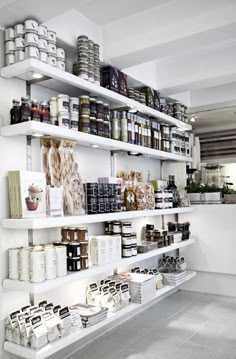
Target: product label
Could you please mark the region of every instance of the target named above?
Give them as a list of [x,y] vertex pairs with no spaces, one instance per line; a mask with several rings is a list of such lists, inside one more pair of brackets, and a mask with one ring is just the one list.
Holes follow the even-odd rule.
[[73,104],[73,111],[75,112],[79,112],[79,105],[77,104]]
[[65,111],[69,111],[69,102],[67,101],[63,101],[62,104],[62,106]]

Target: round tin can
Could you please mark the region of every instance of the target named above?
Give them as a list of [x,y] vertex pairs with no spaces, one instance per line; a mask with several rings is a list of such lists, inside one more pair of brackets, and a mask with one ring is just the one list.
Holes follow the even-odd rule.
[[6,54],[5,59],[6,66],[7,66],[11,65],[15,63],[15,54],[11,53],[13,54]]
[[48,48],[48,53],[51,55],[56,56],[56,45],[52,43],[48,43],[47,50]]
[[56,44],[56,32],[49,30],[48,29],[47,34],[48,42],[55,44]]
[[79,257],[80,255],[80,243],[78,242],[70,242],[68,245],[67,254],[68,252],[68,257]]
[[42,51],[48,52],[48,44],[46,39],[44,38],[39,37],[39,43],[38,41],[39,49],[42,50],[44,50]]
[[58,112],[58,125],[61,127],[69,129],[70,127],[70,116],[69,112]]
[[78,119],[78,112],[70,112],[70,128],[75,131],[78,131],[79,122]]
[[9,262],[9,266],[8,264],[9,270],[9,278],[12,279],[18,279],[19,277],[19,257],[18,259],[19,250],[22,248],[12,248],[8,250]]
[[18,257],[19,276],[19,279],[23,281],[29,281],[29,271],[30,273],[29,266],[29,248],[23,248],[19,250]]
[[39,59],[39,51],[37,47],[33,46],[28,46],[26,47],[25,48],[25,58],[27,59],[32,58]]
[[89,96],[81,96],[79,99],[79,111],[80,115],[88,115],[89,117],[90,113],[90,105]]
[[39,44],[39,39],[38,35],[32,32],[29,32],[25,34],[25,46],[38,46]]
[[45,252],[42,250],[31,250],[29,253],[29,259],[30,277],[30,281],[34,283],[39,283],[45,281],[46,277],[45,268]]
[[58,59],[57,60],[57,68],[63,71],[65,71],[65,61]]
[[43,62],[48,63],[48,56],[47,52],[40,50],[39,53],[39,60]]
[[57,276],[57,266],[56,249],[55,250],[54,246],[45,246],[45,255],[46,273],[46,280],[55,279]]
[[8,27],[10,28],[6,28],[4,33],[5,37],[5,42],[8,41],[14,40],[15,35],[14,28]]
[[15,61],[18,62],[23,61],[25,58],[25,52],[22,50],[19,50],[15,51]]
[[73,258],[68,258],[67,261],[67,267],[68,271],[79,271],[81,269],[80,258],[81,257],[75,257]]
[[80,244],[80,252],[81,256],[88,256],[88,241],[81,241]]
[[24,38],[22,37],[19,37],[15,38],[15,50],[20,50],[24,49],[25,45]]
[[58,94],[57,101],[57,111],[60,112],[68,112],[69,110],[69,96],[64,94],[60,94],[59,96]]
[[122,222],[122,234],[131,234],[132,227],[131,222]]
[[88,260],[88,256],[86,255],[87,256],[82,256],[81,254],[80,261],[81,265],[81,269],[88,269],[89,265]]
[[56,253],[56,260],[57,272],[57,276],[60,277],[65,276],[67,273],[67,247],[68,246],[64,245],[59,246],[59,245],[55,247]]
[[39,25],[38,30],[38,35],[42,38],[46,39],[47,41],[47,31],[48,33],[47,27],[43,25]]
[[113,234],[121,234],[122,232],[122,225],[120,221],[114,221],[113,224]]
[[84,242],[88,241],[88,228],[86,227],[81,227],[77,228],[78,241],[80,242]]
[[37,33],[38,31],[38,22],[36,20],[30,19],[28,19],[24,21],[24,29],[25,33],[28,32],[33,32]]
[[122,257],[127,257],[125,258],[132,257],[133,253],[132,255],[132,245],[122,245]]
[[49,55],[48,58],[48,64],[55,67],[57,66],[57,60],[55,56],[51,55]]
[[76,97],[70,97],[69,100],[69,110],[71,113],[75,113],[75,111],[78,115],[79,109],[79,99]]
[[62,48],[57,48],[56,51],[56,55],[58,59],[66,60],[65,59],[65,50]]
[[15,42],[11,40],[12,41],[9,41],[5,42],[5,52],[6,54],[13,53],[14,53],[15,49]]
[[124,246],[128,245],[132,245],[132,237],[131,236],[123,237],[122,235],[122,247],[124,244]]
[[[50,108],[50,115],[53,116],[57,116],[57,97],[51,97],[49,102]],[[62,229],[63,231],[63,228]]]
[[14,32],[15,38],[20,37],[22,37],[24,34],[24,25],[20,23],[21,24],[18,24],[14,25]]

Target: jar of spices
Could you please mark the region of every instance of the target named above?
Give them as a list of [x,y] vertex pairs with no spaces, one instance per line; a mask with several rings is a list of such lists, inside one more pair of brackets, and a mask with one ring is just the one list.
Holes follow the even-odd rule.
[[80,96],[79,101],[79,111],[80,115],[85,115],[90,116],[90,101],[89,96],[87,96],[83,95],[85,96]]
[[96,118],[97,116],[97,109],[96,98],[92,97],[89,98],[90,104],[90,116]]
[[80,258],[81,270],[88,269],[89,267],[88,260],[88,256],[82,256],[81,254]]
[[95,135],[97,135],[97,122],[96,117],[90,117],[90,134]]
[[79,118],[79,130],[82,132],[86,133],[90,133],[90,119],[89,115],[80,115]]
[[88,228],[86,227],[81,227],[77,228],[77,237],[79,242],[87,242],[88,240]]
[[118,113],[117,111],[113,111],[112,116],[111,122],[112,132],[112,139],[118,140],[120,139],[119,132],[119,124]]
[[50,124],[50,115],[49,111],[48,104],[46,101],[42,101],[44,102],[41,102],[41,122],[44,123]]
[[87,256],[88,254],[88,241],[80,241],[80,250],[81,256]]
[[97,135],[103,137],[104,137],[104,120],[101,118],[97,118],[96,125],[97,123]]
[[104,109],[103,102],[101,101],[97,101],[96,105],[97,109],[97,118],[102,119],[104,119]]
[[122,223],[119,221],[114,221],[113,224],[113,234],[121,234],[122,232]]
[[152,139],[151,132],[151,124],[149,120],[146,120],[146,127],[147,141],[146,143],[147,147],[151,148],[152,141],[150,140]]
[[126,114],[126,111],[122,111],[121,122],[120,120],[121,124],[121,141],[126,142],[128,142],[128,126]]
[[31,119],[32,121],[36,121],[40,122],[41,118],[41,112],[38,106],[38,101],[36,100],[32,100],[31,103]]
[[71,242],[75,242],[78,240],[77,229],[75,227],[72,227],[68,228],[69,241],[70,240]]

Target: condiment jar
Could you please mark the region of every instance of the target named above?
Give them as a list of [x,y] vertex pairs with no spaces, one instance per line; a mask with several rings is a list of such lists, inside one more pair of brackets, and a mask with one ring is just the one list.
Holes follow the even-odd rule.
[[59,96],[58,94],[57,101],[57,109],[58,113],[61,112],[68,112],[69,110],[69,97],[68,95],[60,94]]
[[111,123],[112,139],[118,140],[120,139],[119,130],[119,124],[118,113],[117,111],[113,111],[112,116]]
[[113,224],[113,234],[121,234],[122,232],[122,223],[119,221],[114,221]]
[[131,222],[122,222],[122,234],[131,234],[132,227]]
[[41,120],[41,112],[38,106],[38,101],[36,100],[32,100],[31,103],[31,119],[32,121],[36,121],[40,122]]
[[5,44],[5,52],[6,54],[13,53],[14,53],[15,49],[15,42],[11,40],[12,41],[7,41]]
[[80,115],[86,115],[90,116],[90,105],[89,96],[87,96],[83,95],[85,96],[80,96],[79,101],[79,111]]
[[72,112],[77,112],[78,114],[79,110],[79,99],[76,97],[70,97],[69,100],[69,110],[72,114]]
[[64,112],[64,111],[62,112],[58,112],[58,125],[61,127],[69,129],[70,127],[70,116],[69,112]]
[[50,115],[48,107],[48,103],[46,101],[42,101],[44,102],[41,102],[41,122],[43,123],[50,124]]
[[79,118],[79,131],[86,133],[90,133],[90,117],[87,115],[80,115]]
[[33,32],[37,34],[38,32],[38,22],[36,20],[28,19],[24,21],[24,29],[25,33],[29,32]]
[[80,258],[81,270],[88,269],[89,266],[88,261],[88,256],[82,256],[82,254]]
[[43,38],[47,40],[47,31],[48,31],[46,26],[43,25],[39,25],[38,30],[38,34],[40,38]]
[[89,241],[88,240],[88,228],[86,227],[79,227],[78,229],[77,227],[78,241],[83,242]]
[[88,254],[88,241],[80,241],[80,246],[81,256],[87,256]]
[[121,141],[126,142],[128,142],[128,128],[127,124],[128,124],[127,122],[126,111],[122,111],[121,122]]
[[47,38],[49,43],[56,44],[56,32],[49,30],[47,32]]
[[78,116],[78,112],[70,112],[70,126],[72,130],[78,131],[79,121]]

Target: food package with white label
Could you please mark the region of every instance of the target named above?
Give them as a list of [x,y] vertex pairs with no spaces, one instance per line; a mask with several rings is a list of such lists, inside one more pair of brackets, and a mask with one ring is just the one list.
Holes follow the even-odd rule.
[[35,349],[38,349],[42,347],[48,343],[48,335],[47,337],[48,332],[47,327],[43,321],[41,315],[37,315],[30,319],[32,331],[30,339],[30,346]]

